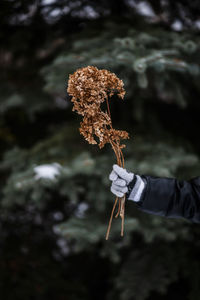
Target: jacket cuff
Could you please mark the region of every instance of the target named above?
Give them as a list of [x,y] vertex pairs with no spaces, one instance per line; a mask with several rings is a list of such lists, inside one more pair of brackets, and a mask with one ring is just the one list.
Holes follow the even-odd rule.
[[137,202],[138,207],[139,206],[142,206],[144,201],[146,197],[149,192],[149,186],[148,177],[144,175],[141,175],[141,177],[145,185],[145,186],[142,192],[140,199],[141,200]]
[[134,179],[129,186],[129,191],[127,197],[128,200],[131,200],[135,202],[139,202],[145,188],[145,183],[139,175],[135,175]]
[[134,175],[134,177],[132,181],[131,181],[127,187],[128,187],[128,192],[126,194],[127,200],[129,198],[130,194],[136,183],[137,179],[136,175]]

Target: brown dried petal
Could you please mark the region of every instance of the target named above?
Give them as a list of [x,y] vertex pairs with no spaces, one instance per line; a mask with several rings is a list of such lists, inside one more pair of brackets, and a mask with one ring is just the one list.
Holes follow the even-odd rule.
[[80,132],[84,137],[90,144],[97,144],[96,137],[99,141],[99,147],[102,148],[105,144],[110,142],[110,140],[120,142],[120,139],[128,139],[128,133],[124,131],[121,131],[113,129],[111,119],[108,113],[102,111],[100,106],[103,101],[108,100],[108,96],[112,96],[116,92],[119,97],[123,99],[125,94],[125,91],[123,87],[123,82],[115,74],[108,71],[104,69],[100,70],[93,66],[89,66],[84,68],[79,69],[71,75],[69,77],[67,92],[72,96],[71,100],[73,104],[73,111],[75,111],[83,116],[83,122],[81,122]]

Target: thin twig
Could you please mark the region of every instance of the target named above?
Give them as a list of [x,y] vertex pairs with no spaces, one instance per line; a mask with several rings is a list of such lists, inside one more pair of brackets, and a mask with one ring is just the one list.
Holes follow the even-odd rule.
[[115,218],[117,218],[119,216],[121,207],[121,198],[119,198],[118,203],[118,210],[116,216],[115,214]]
[[110,218],[108,227],[106,235],[106,240],[108,240],[111,226],[112,221],[113,217],[113,215],[118,199],[118,197],[116,197],[115,202],[112,209],[111,216]]
[[106,96],[106,100],[108,112],[110,118],[111,124],[110,125],[112,129],[112,122],[110,110],[108,99]]
[[125,207],[125,196],[123,196],[123,198],[121,200],[121,205],[120,216],[122,220],[121,227],[121,236],[123,236],[124,230],[124,221]]

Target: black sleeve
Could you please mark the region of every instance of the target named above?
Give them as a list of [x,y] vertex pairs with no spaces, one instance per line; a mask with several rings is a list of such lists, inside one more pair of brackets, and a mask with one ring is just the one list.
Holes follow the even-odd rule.
[[139,209],[145,212],[161,216],[172,218],[185,218],[191,221],[191,222],[200,223],[200,177],[193,178],[188,181],[175,179],[176,178],[162,178],[150,176],[142,175],[141,178],[146,182],[146,186],[141,196],[140,202],[135,202]]

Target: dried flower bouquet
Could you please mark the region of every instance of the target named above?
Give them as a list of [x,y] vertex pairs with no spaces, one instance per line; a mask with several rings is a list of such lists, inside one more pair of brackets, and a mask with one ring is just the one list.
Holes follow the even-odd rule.
[[[83,120],[80,124],[80,132],[90,144],[98,144],[99,148],[103,148],[106,143],[110,143],[115,153],[118,165],[124,167],[124,159],[122,149],[126,146],[123,144],[120,145],[120,140],[129,138],[127,131],[116,130],[112,126],[111,116],[108,99],[110,97],[115,93],[122,99],[124,98],[125,92],[122,81],[114,74],[104,69],[100,70],[92,65],[87,67],[81,68],[69,76],[67,92],[72,96],[73,110],[74,111],[83,116]],[[125,197],[125,196],[124,197],[115,199],[106,235],[106,239],[108,239],[110,231],[113,215],[118,202],[118,211],[115,217],[120,216],[122,220],[121,227],[121,236],[123,236],[124,228]],[[105,112],[101,110],[101,104],[106,100],[107,106],[107,111]]]

